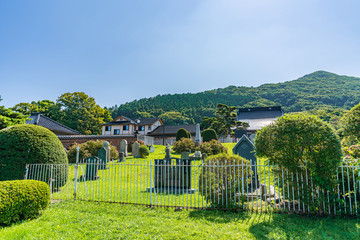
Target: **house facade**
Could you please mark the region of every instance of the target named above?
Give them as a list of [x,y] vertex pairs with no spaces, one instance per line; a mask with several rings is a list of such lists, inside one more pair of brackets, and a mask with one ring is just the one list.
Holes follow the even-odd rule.
[[149,133],[153,131],[159,127],[163,125],[163,121],[159,118],[145,118],[133,120],[124,116],[119,116],[110,122],[103,124],[102,125],[102,135],[106,135],[133,136],[146,135]]

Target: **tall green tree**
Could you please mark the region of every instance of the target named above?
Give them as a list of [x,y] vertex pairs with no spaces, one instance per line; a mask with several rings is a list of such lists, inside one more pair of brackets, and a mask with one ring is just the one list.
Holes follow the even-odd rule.
[[66,93],[61,95],[57,100],[52,110],[53,114],[52,118],[57,121],[67,126],[79,131],[84,134],[101,134],[101,127],[100,125],[111,120],[112,119],[108,110],[102,108],[96,104],[95,99],[82,92],[75,92],[73,93]]
[[21,103],[17,104],[12,108],[11,109],[17,112],[21,113],[25,115],[29,115],[36,112],[39,113],[41,113],[48,117],[51,117],[54,105],[55,105],[55,102],[48,100],[42,100],[38,101],[33,101],[30,103]]
[[237,115],[236,111],[237,107],[233,106],[228,106],[224,104],[218,104],[217,107],[216,113],[217,117],[204,117],[202,121],[202,126],[206,128],[214,129],[218,135],[226,136],[227,135],[232,133],[234,128],[236,130],[241,129],[245,129],[243,128],[249,127],[248,123],[239,121],[237,121]]
[[342,135],[349,138],[350,137],[355,138],[358,143],[360,140],[360,103],[359,103],[346,113],[341,120],[342,130]]
[[[5,108],[4,106],[0,106],[0,129],[6,128],[6,127],[18,124],[24,124],[28,117],[20,113],[15,112],[10,109]],[[0,101],[2,100],[0,96]]]

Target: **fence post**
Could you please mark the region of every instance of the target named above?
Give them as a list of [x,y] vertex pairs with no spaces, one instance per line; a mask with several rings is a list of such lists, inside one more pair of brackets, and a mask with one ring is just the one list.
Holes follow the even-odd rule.
[[50,177],[50,192],[52,195],[52,190],[53,176],[53,163],[51,166],[50,172],[51,170]]
[[24,179],[27,180],[28,178],[28,176],[29,164],[26,164],[26,170]]
[[78,169],[79,155],[79,151],[80,149],[79,144],[76,149],[76,160],[74,172],[75,176],[74,183],[74,200],[76,200],[77,190],[77,177]]
[[152,175],[152,165],[153,167],[152,162],[152,160],[150,160],[150,208],[152,204],[152,193],[154,189],[155,188],[155,184],[154,183],[154,188],[152,186],[153,182]]

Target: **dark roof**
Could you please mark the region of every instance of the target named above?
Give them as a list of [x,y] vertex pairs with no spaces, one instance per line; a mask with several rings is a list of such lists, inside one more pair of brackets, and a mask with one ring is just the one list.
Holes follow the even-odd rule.
[[177,132],[180,128],[183,128],[190,132],[190,133],[194,135],[196,131],[196,125],[171,125],[167,126],[160,126],[156,128],[156,129],[146,135],[152,136],[173,135],[175,136]]
[[[141,121],[137,124],[140,125],[149,125],[153,124],[161,118],[141,118],[143,119],[138,119]],[[136,123],[136,120],[135,121]]]
[[58,122],[47,117],[40,113],[32,113],[28,121],[27,119],[26,124],[32,124],[41,126],[46,128],[52,131],[56,134],[58,135],[61,134],[66,135],[64,134],[69,134],[73,135],[75,134],[79,134],[81,133],[64,125]]
[[101,135],[60,135],[56,136],[61,140],[74,139],[90,139],[88,140],[95,139],[106,139],[115,138],[113,139],[120,138],[131,137],[135,137],[135,135]]
[[273,106],[271,107],[265,107],[245,108],[238,108],[237,119],[241,121],[243,119],[253,119],[272,118],[276,118],[282,116],[283,116],[283,112],[281,108],[281,106]]
[[151,125],[153,124],[161,118],[144,118],[133,120],[129,118],[122,116],[120,117],[122,117],[129,120],[112,121],[101,125],[122,125],[127,124],[144,125]]

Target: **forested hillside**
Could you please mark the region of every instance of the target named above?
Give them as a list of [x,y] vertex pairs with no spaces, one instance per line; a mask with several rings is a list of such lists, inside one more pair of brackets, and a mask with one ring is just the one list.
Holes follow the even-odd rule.
[[343,76],[323,71],[319,71],[306,75],[296,80],[273,84],[265,84],[258,87],[242,87],[230,86],[198,93],[171,94],[159,95],[155,97],[139,99],[131,102],[109,108],[113,117],[120,115],[127,116],[133,118],[142,117],[159,116],[165,119],[169,123],[180,123],[184,121],[188,123],[200,122],[203,116],[214,116],[215,108],[218,103],[222,103],[228,105],[242,107],[248,107],[281,105],[286,112],[308,111],[313,112],[323,111],[341,115],[344,111],[349,109],[356,104],[360,102],[360,78]]

